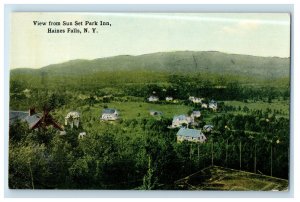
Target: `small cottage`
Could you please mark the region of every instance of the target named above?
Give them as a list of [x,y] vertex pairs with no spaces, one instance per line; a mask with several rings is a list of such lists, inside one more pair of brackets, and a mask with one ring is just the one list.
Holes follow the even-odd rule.
[[202,103],[201,107],[207,109],[208,108],[208,104],[204,103]]
[[78,136],[78,139],[82,139],[86,136],[86,132],[80,132]]
[[166,96],[166,101],[173,101],[173,97],[168,96],[167,98]]
[[65,125],[70,125],[71,127],[72,129],[74,124],[75,125],[77,129],[79,126],[80,113],[76,111],[71,111],[73,112],[69,112],[65,118]]
[[211,125],[204,125],[203,130],[206,132],[211,132],[213,130],[213,126]]
[[105,109],[102,111],[101,120],[113,121],[118,119],[119,115],[118,111],[115,109],[105,108],[107,109]]
[[190,96],[189,99],[190,101],[196,104],[201,103],[202,103],[202,98],[194,97],[195,96]]
[[172,121],[172,125],[171,128],[175,128],[180,127],[184,124],[188,125],[193,122],[193,119],[192,118],[185,115],[180,115],[178,116],[174,116]]
[[207,138],[205,136],[201,131],[201,130],[192,129],[184,128],[180,128],[176,135],[177,137],[177,142],[181,142],[187,140],[185,141],[196,142],[203,143],[205,142]]
[[214,110],[215,112],[217,109],[217,102],[213,100],[212,99],[209,103],[209,108]]
[[150,102],[155,102],[159,101],[159,98],[156,96],[150,96],[147,100]]
[[196,110],[192,112],[191,116],[195,118],[199,118],[201,116],[201,112]]

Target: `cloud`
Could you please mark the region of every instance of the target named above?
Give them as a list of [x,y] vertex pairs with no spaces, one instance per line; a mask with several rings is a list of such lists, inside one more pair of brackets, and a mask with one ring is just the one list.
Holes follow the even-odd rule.
[[232,34],[241,34],[246,33],[250,31],[254,31],[258,29],[260,27],[261,23],[260,21],[256,20],[243,20],[229,26],[224,26],[221,31],[225,33]]

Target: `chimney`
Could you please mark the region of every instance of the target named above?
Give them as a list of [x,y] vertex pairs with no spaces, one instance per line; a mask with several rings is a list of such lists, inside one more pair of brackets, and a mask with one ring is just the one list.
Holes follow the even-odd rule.
[[30,108],[29,111],[29,116],[31,116],[35,114],[36,114],[35,109],[36,108]]

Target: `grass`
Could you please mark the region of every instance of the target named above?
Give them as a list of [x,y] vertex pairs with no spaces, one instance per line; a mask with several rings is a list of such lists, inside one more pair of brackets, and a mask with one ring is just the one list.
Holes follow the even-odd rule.
[[[79,112],[81,115],[80,121],[83,128],[87,131],[101,131],[111,127],[111,125],[114,125],[118,123],[118,121],[100,121],[101,114],[104,107],[113,108],[118,110],[121,119],[125,120],[142,119],[146,118],[147,119],[159,119],[160,116],[154,116],[150,115],[150,110],[155,110],[163,112],[163,114],[161,117],[168,118],[172,119],[174,115],[187,114],[193,107],[184,105],[176,104],[159,104],[143,102],[139,101],[140,102],[116,102],[96,104],[93,106],[84,105],[79,107],[75,110]],[[64,118],[69,112],[73,110],[66,108],[58,110],[54,113],[52,113],[57,121],[62,124],[64,123]]]
[[283,115],[286,117],[290,116],[289,115],[289,101],[275,100],[271,102],[271,103],[259,101],[255,102],[251,101],[247,102],[247,103],[239,101],[224,101],[225,105],[229,105],[237,107],[241,107],[242,110],[244,106],[246,106],[251,110],[261,110],[265,111],[268,108],[272,110],[277,110],[282,111]]
[[[102,104],[97,104],[93,106],[82,106],[77,109],[82,115],[83,117],[90,116],[93,118],[95,118],[99,119],[102,111],[105,107],[117,109],[120,115],[120,118],[125,119],[123,120],[134,119],[150,118],[154,116],[150,116],[150,110],[155,110],[163,112],[163,117],[168,118],[173,118],[174,115],[187,114],[190,109],[191,111],[192,107],[178,104],[158,104],[142,102],[110,102],[112,103]],[[61,115],[65,114],[64,117],[68,112],[67,108],[66,110],[59,111],[56,113]]]
[[[194,108],[191,106],[187,106],[182,104],[158,103],[149,103],[141,101],[136,101],[122,102],[112,101],[114,102],[96,104],[93,106],[84,105],[77,108],[76,111],[79,111],[81,114],[81,121],[84,127],[90,127],[86,124],[92,125],[99,124],[101,113],[104,107],[113,108],[119,110],[120,118],[124,120],[141,119],[151,119],[160,118],[160,116],[154,116],[150,115],[150,110],[155,110],[163,112],[163,114],[161,117],[172,119],[175,115],[186,114]],[[266,110],[268,107],[272,110],[282,110],[283,114],[282,116],[288,117],[289,104],[288,101],[273,101],[272,103],[268,103],[260,101],[254,102],[247,102],[247,103],[239,101],[225,101],[224,103],[227,105],[231,105],[236,107],[240,106],[243,110],[244,105],[253,110],[255,109]],[[223,113],[211,112],[208,110],[201,110],[202,117],[206,123],[211,123],[211,119],[217,115]],[[56,111],[55,116],[59,122],[64,123],[64,118],[69,111],[73,111],[70,109],[63,109]],[[236,113],[246,114],[245,112],[241,111],[237,111]]]

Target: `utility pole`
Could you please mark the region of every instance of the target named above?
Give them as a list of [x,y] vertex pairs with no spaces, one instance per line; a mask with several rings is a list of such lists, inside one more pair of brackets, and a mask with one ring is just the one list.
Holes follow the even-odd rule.
[[228,140],[227,138],[226,145],[226,155],[225,159],[227,160],[225,160],[226,164],[226,169],[228,166]]
[[240,155],[240,171],[241,169],[241,139],[240,142],[239,147],[240,153],[239,157]]
[[200,143],[198,141],[198,152],[197,150],[198,154],[198,167],[200,163],[200,150],[199,149]]
[[192,143],[190,143],[190,153],[189,151],[190,155],[190,161],[192,158]]
[[256,144],[255,142],[254,149],[254,173],[256,173]]
[[34,189],[34,182],[32,172],[30,161],[29,163],[28,161],[30,173],[31,179],[32,189]]
[[211,162],[212,167],[214,164],[214,157],[213,146],[213,142],[212,140],[211,149],[211,159],[212,157]]
[[271,171],[270,172],[272,177],[273,172],[272,174],[273,170],[272,172],[273,169],[272,168],[273,161],[272,163],[273,156],[273,152],[272,149],[273,151],[272,146],[272,141],[270,147],[271,153],[270,158],[271,166],[270,164],[271,168],[270,169]]

